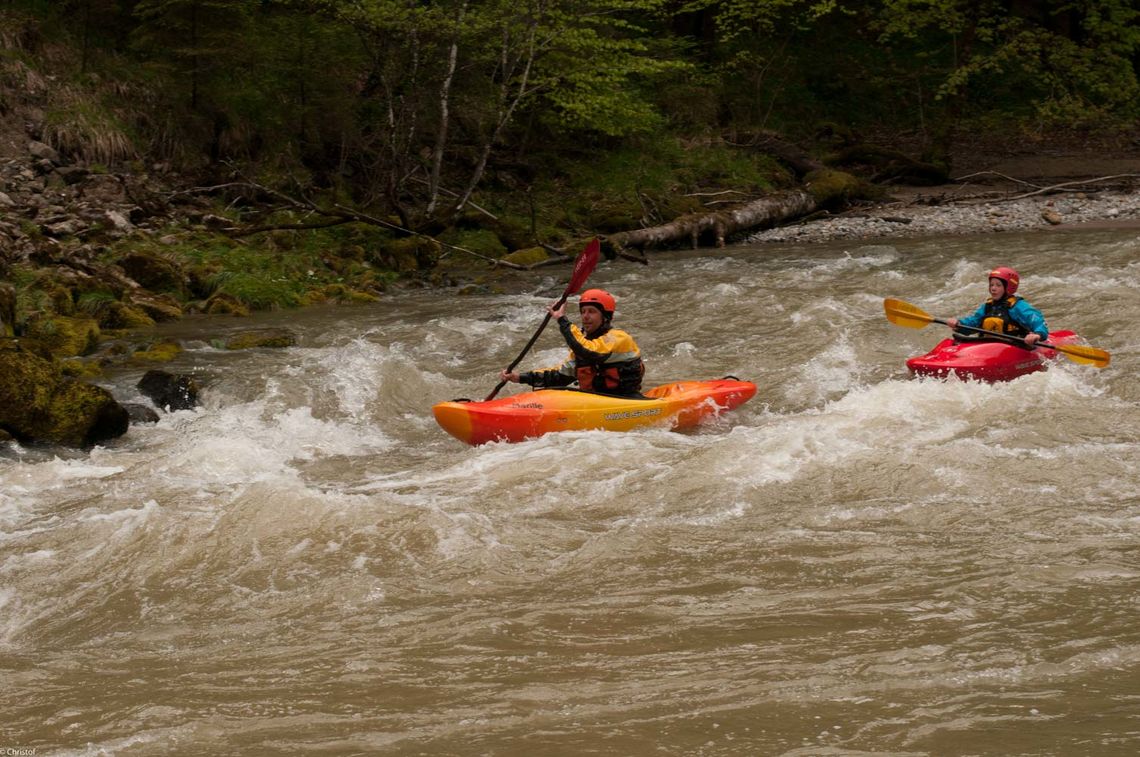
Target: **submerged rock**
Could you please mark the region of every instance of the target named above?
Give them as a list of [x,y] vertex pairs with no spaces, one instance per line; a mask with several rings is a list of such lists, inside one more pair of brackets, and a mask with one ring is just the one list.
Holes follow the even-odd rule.
[[146,405],[135,403],[126,403],[124,406],[128,413],[130,421],[132,425],[157,423],[160,419],[158,413],[152,408]]
[[228,350],[238,350],[254,348],[284,348],[294,346],[297,341],[295,334],[285,328],[267,328],[244,331],[234,334],[226,339],[223,346]]
[[198,405],[199,386],[192,377],[172,374],[161,370],[150,370],[145,373],[136,386],[146,396],[158,407],[170,410],[190,409]]

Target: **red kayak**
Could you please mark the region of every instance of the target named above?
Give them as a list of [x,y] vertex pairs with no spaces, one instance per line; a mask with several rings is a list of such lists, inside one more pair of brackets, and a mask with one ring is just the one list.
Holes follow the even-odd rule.
[[[959,341],[948,338],[942,341],[926,354],[908,359],[906,365],[913,375],[943,377],[952,375],[963,380],[977,380],[989,382],[1008,381],[1030,373],[1045,370],[1047,362],[1056,358],[1057,350],[1046,348],[1030,349],[1003,341]],[[1073,331],[1055,331],[1050,334],[1049,342],[1058,345],[1071,345],[1079,339]]]

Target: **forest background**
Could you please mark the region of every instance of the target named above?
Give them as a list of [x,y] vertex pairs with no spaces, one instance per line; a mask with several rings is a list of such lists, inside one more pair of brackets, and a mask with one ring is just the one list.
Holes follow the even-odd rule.
[[1134,147],[1140,104],[1140,11],[1128,0],[283,0],[0,0],[0,136],[6,168],[0,176],[0,278],[10,281],[8,305],[0,284],[0,329],[44,340],[57,356],[92,351],[105,334],[192,312],[232,313],[330,300],[375,299],[395,282],[488,285],[473,272],[558,261],[557,248],[573,255],[590,235],[616,235],[715,209],[731,208],[805,184],[807,169],[829,166],[865,181],[832,199],[850,203],[888,182],[945,182],[962,150],[1046,149],[1060,141]]

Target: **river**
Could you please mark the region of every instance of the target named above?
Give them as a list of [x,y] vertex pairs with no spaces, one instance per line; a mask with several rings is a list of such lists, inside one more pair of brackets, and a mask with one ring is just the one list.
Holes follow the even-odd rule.
[[[528,293],[456,297],[421,291],[393,295],[381,304],[260,315],[251,320],[184,321],[161,329],[189,347],[168,369],[196,374],[205,386],[202,408],[176,412],[89,452],[0,447],[0,751],[61,755],[1133,755],[1140,751],[1140,304],[1140,234],[1132,229],[661,252],[648,269],[621,261],[601,265],[589,282],[618,296],[618,317],[647,355],[647,385],[730,374],[758,382],[754,400],[695,432],[563,433],[524,443],[468,447],[440,431],[429,412],[433,401],[487,393],[563,287],[569,269],[544,269]],[[948,334],[944,326],[903,330],[884,319],[883,297],[904,298],[940,318],[970,313],[986,295],[985,273],[999,263],[1020,269],[1023,293],[1056,329],[1070,328],[1114,356],[1104,371],[1060,358],[1049,370],[997,385],[908,379],[903,362]],[[285,325],[300,335],[294,349],[229,352],[211,347],[210,337],[255,325]],[[523,367],[555,363],[565,351],[550,328]],[[136,367],[112,374],[106,383],[122,401],[138,400]]]

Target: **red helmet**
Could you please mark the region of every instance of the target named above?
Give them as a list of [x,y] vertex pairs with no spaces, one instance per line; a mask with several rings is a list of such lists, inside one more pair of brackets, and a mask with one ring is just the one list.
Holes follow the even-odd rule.
[[1019,284],[1019,275],[1015,270],[1009,267],[999,267],[994,269],[988,274],[988,278],[997,278],[1005,283],[1006,294],[1012,295],[1017,291]]
[[612,316],[616,307],[616,303],[615,299],[611,294],[604,290],[598,289],[589,289],[581,294],[579,300],[579,308],[583,305],[593,305],[598,307],[608,316]]

